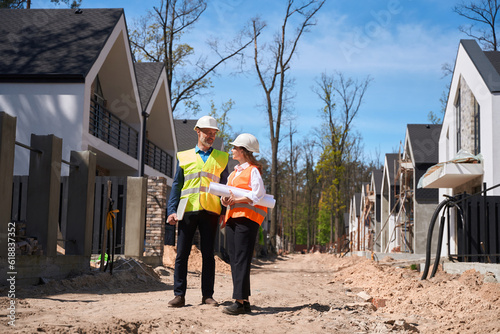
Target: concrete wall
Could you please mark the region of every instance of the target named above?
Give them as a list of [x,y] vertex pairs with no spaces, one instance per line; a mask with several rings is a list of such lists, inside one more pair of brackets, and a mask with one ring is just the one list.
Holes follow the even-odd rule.
[[[62,255],[50,257],[39,255],[16,255],[16,286],[41,284],[41,280],[60,279],[67,277],[69,273],[78,274],[90,271],[90,258],[86,256],[68,255]],[[7,259],[0,257],[0,286],[7,284]]]
[[128,177],[127,182],[127,194],[125,228],[125,240],[124,255],[129,256],[139,257],[143,256],[144,248],[145,223],[146,217],[147,179],[142,177]]
[[[432,216],[438,204],[423,204],[415,203],[414,216],[414,239],[413,248],[415,254],[425,254],[427,242],[428,230]],[[439,223],[438,221],[434,228],[431,250],[431,254],[435,254],[437,246],[438,238],[438,229]]]

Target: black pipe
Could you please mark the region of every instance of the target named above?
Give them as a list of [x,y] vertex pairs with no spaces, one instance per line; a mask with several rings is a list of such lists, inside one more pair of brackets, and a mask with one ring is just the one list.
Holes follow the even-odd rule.
[[[444,230],[445,221],[444,210],[441,216],[439,232],[438,237],[438,243],[436,253],[435,260],[432,272],[431,273],[430,278],[434,277],[435,274],[437,270],[439,263],[440,256],[441,252],[442,242]],[[449,206],[447,206],[447,211],[449,211]]]
[[435,211],[434,212],[429,225],[427,238],[426,251],[426,257],[425,264],[421,280],[425,280],[427,277],[430,265],[431,259],[431,252],[432,236],[435,224],[436,221],[440,211],[448,203],[449,199],[447,198],[439,203]]

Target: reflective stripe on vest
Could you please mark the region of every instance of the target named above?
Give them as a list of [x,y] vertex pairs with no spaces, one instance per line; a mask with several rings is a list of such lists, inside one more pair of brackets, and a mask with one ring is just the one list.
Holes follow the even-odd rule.
[[208,192],[209,187],[205,187],[201,186],[203,187],[191,188],[184,190],[181,191],[181,197],[185,196],[185,195],[197,193],[202,192]]
[[220,177],[210,173],[201,171],[201,172],[190,174],[185,176],[184,180],[190,180],[201,177],[205,177],[209,178],[212,182],[215,182],[219,183],[220,181]]
[[245,208],[251,210],[260,215],[263,216],[267,215],[267,214],[266,210],[260,209],[259,207],[250,205],[251,204],[243,203],[237,203],[232,206],[229,207],[229,210],[232,210],[238,208]]
[[181,198],[187,198],[188,200],[186,207],[185,212],[205,210],[218,214],[221,212],[220,198],[215,195],[209,194],[208,190],[210,182],[220,182],[220,176],[226,167],[228,160],[228,154],[214,149],[205,163],[195,151],[195,149],[185,151],[179,152],[177,155],[179,162],[179,166],[183,169],[184,177],[184,184],[181,190]]
[[[235,205],[228,207],[225,218],[226,222],[229,218],[245,217],[253,221],[254,221],[260,225],[264,220],[267,213],[267,208],[263,206],[255,206],[245,203],[236,203]],[[257,168],[254,166],[250,166],[245,169],[235,178],[235,171],[231,174],[228,180],[228,185],[234,186],[242,189],[251,190],[251,187],[249,186],[251,179],[251,172],[253,168]]]

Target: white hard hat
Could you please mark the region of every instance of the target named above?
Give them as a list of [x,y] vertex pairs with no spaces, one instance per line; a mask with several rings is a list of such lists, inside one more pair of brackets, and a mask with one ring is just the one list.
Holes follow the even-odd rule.
[[243,134],[238,135],[236,139],[232,142],[228,143],[230,144],[238,147],[242,147],[246,148],[249,152],[259,153],[259,143],[256,137],[251,134],[247,133],[243,133]]
[[198,128],[210,128],[219,131],[219,129],[217,126],[217,122],[213,117],[209,116],[202,116],[197,122],[194,128],[195,131],[197,127]]

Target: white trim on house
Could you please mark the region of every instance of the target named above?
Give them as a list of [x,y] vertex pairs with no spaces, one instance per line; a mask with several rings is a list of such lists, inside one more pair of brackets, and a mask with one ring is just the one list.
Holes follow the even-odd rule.
[[[456,133],[457,127],[456,102],[459,94],[472,94],[465,99],[475,98],[480,107],[480,149],[483,160],[484,175],[480,177],[478,167],[472,167],[478,177],[473,181],[464,176],[464,183],[460,185],[456,183],[450,184],[450,188],[440,188],[440,198],[444,194],[451,195],[466,190],[470,192],[473,187],[480,187],[484,181],[489,187],[500,183],[500,144],[500,131],[496,128],[500,122],[500,93],[494,83],[500,76],[475,41],[467,40],[460,42],[456,60],[439,142],[439,161],[444,162],[452,160],[456,157],[458,150]],[[468,130],[462,129],[462,142],[467,141]],[[500,195],[500,187],[488,193],[492,195]],[[452,168],[448,173],[451,177],[459,172]],[[448,175],[444,173],[442,177]]]

